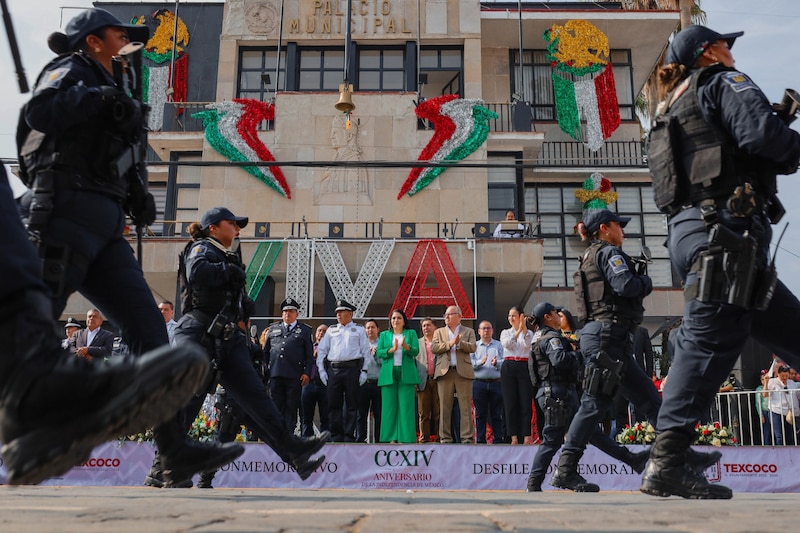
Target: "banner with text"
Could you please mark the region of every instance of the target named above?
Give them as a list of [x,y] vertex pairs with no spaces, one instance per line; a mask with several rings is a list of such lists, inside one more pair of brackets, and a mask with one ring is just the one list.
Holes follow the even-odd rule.
[[[246,453],[220,470],[214,479],[214,486],[244,488],[314,488],[448,490],[524,490],[537,446],[409,444],[327,444],[323,451],[327,459],[306,482],[302,482],[288,463],[284,462],[266,444],[245,444]],[[723,483],[740,492],[800,492],[800,455],[795,447],[722,447],[723,458],[705,472],[710,481]],[[44,481],[45,485],[141,486],[151,465],[155,449],[151,444],[126,443],[121,446],[112,442],[96,448],[87,462],[74,468],[62,477]],[[579,471],[587,480],[599,484],[602,490],[638,490],[641,476],[627,466],[608,457],[591,446],[580,461]],[[5,482],[5,468],[0,465],[0,481]],[[558,459],[556,455],[548,473],[548,479]],[[544,490],[552,489],[545,481]],[[631,446],[634,452],[642,447]]]

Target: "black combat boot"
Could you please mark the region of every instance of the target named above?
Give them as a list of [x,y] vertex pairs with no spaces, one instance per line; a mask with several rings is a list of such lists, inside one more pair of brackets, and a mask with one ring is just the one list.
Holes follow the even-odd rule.
[[636,453],[634,453],[625,448],[625,457],[622,461],[632,468],[636,473],[641,474],[644,470],[649,457],[649,448]]
[[157,452],[150,470],[145,479],[144,485],[157,488],[191,488],[193,483],[191,478],[175,483],[168,484],[164,479],[162,466],[161,465],[161,455]]
[[195,473],[216,470],[236,459],[244,453],[244,447],[240,444],[233,442],[227,443],[211,442],[201,443],[187,439],[185,439],[182,445],[177,448],[163,451],[161,459],[165,487],[191,486],[191,479]]
[[5,341],[0,358],[0,439],[9,485],[36,484],[47,478],[62,475],[75,465],[87,460],[95,446],[119,436],[137,433],[162,422],[175,414],[203,384],[209,368],[208,358],[199,346],[164,347],[138,357],[122,356],[111,358],[108,362],[88,361],[62,349],[52,321],[52,303],[42,292],[26,290],[0,302],[0,335]]
[[330,432],[325,431],[314,437],[299,437],[292,434],[281,443],[284,450],[286,459],[295,469],[297,473],[302,480],[306,479],[321,465],[325,458],[324,454],[314,459],[311,457],[322,449],[326,442],[330,440],[331,436]]
[[198,481],[196,487],[200,489],[214,489],[212,483],[215,476],[216,470],[213,471],[203,472],[200,473]]
[[542,484],[544,480],[544,474],[535,474],[532,472],[529,476],[527,483],[527,487],[526,492],[542,492]]
[[579,451],[562,449],[557,468],[549,483],[554,487],[572,490],[576,492],[599,492],[599,486],[593,483],[587,482],[578,472],[578,463],[583,454],[583,451]]
[[675,495],[691,499],[732,499],[732,492],[730,488],[717,484],[710,484],[702,473],[698,473],[687,466],[687,451],[694,438],[691,434],[670,430],[659,434],[651,451],[650,459],[644,472],[640,489],[644,493],[656,496],[665,497]]
[[701,474],[708,468],[715,464],[721,459],[722,455],[720,451],[716,450],[708,452],[699,452],[690,447],[687,449],[686,458],[686,465],[696,473]]

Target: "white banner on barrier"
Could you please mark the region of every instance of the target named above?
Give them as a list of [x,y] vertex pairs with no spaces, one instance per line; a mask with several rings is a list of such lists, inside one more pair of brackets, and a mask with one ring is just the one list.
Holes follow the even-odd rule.
[[[326,460],[306,482],[300,481],[293,469],[264,444],[247,444],[245,454],[219,471],[213,481],[216,487],[268,488],[314,488],[448,490],[524,490],[537,446],[409,444],[329,444],[324,449]],[[800,492],[800,466],[796,447],[722,447],[723,458],[706,472],[709,480],[722,483],[739,492]],[[132,486],[141,485],[150,467],[154,453],[152,444],[108,443],[95,449],[87,463],[74,468],[62,477],[45,481],[45,485]],[[602,490],[638,490],[640,478],[631,468],[608,457],[594,447],[590,447],[579,463],[580,472],[587,480],[599,484]],[[0,481],[5,481],[5,469],[0,466]],[[548,473],[548,478],[557,461],[556,455]],[[631,446],[634,452],[642,447]]]

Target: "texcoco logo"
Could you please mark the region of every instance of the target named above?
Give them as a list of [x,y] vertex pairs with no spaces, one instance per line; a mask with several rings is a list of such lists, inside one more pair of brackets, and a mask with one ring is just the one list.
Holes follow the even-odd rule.
[[116,468],[120,466],[121,462],[119,458],[90,458],[89,460],[79,465],[79,466],[84,467],[111,467]]
[[379,467],[395,467],[410,466],[414,467],[423,466],[430,466],[430,464],[434,450],[398,450],[393,449],[389,450],[378,450],[375,454],[374,458],[375,464]]
[[725,473],[778,473],[778,468],[776,464],[760,464],[738,463],[725,463],[723,465]]

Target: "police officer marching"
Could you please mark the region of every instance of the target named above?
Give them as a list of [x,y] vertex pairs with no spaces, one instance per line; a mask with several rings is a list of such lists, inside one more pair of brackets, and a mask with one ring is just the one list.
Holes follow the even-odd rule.
[[640,487],[643,492],[658,496],[678,495],[686,498],[725,499],[733,497],[730,488],[708,482],[703,474],[686,467],[687,452],[694,438],[694,426],[711,405],[718,388],[730,372],[750,335],[782,359],[799,365],[794,330],[800,311],[800,302],[778,278],[768,252],[772,233],[770,224],[778,222],[784,211],[777,198],[777,175],[796,172],[800,158],[800,134],[788,128],[797,107],[787,104],[773,107],[751,78],[735,70],[731,47],[744,32],[722,34],[698,25],[685,28],[672,39],[658,75],[662,103],[650,134],[648,156],[657,206],[670,217],[668,247],[672,266],[684,282],[684,316],[675,341],[675,355],[657,424],[657,437]]
[[582,258],[579,270],[575,273],[576,311],[579,317],[588,321],[581,331],[580,345],[585,367],[583,390],[578,410],[570,424],[563,450],[551,482],[553,486],[581,492],[598,492],[597,484],[589,483],[578,473],[578,462],[596,431],[602,414],[606,412],[618,390],[644,412],[655,418],[660,400],[650,380],[632,358],[632,333],[643,318],[643,299],[653,290],[650,277],[638,271],[632,260],[621,248],[624,238],[624,228],[630,220],[605,209],[589,211],[579,229],[585,238],[591,237],[592,241]]
[[298,412],[301,406],[301,389],[308,384],[314,363],[312,331],[311,327],[297,320],[301,304],[291,298],[287,298],[281,303],[282,321],[270,324],[265,342],[264,349],[269,358],[270,378],[270,393],[277,408],[283,414],[287,426],[291,431],[297,426]]
[[[583,366],[582,355],[575,344],[560,331],[561,319],[558,308],[547,302],[541,302],[534,307],[532,315],[538,328],[536,338],[532,347],[532,359],[528,366],[531,380],[537,388],[536,401],[546,416],[542,434],[543,442],[537,451],[528,480],[527,492],[541,492],[542,482],[555,452],[560,448],[578,406],[577,381]],[[639,474],[643,471],[649,454],[647,450],[634,453],[627,447],[619,444],[601,430],[596,423],[588,441],[609,456],[625,464]],[[600,489],[597,485],[581,481],[568,488],[578,491],[593,492]]]
[[[179,273],[184,313],[175,329],[176,346],[188,342],[200,343],[205,347],[216,371],[216,380],[209,385],[221,384],[243,413],[242,422],[277,453],[281,459],[293,466],[303,481],[312,474],[324,459],[324,455],[313,458],[314,454],[321,450],[330,435],[323,433],[318,437],[304,438],[294,436],[293,429],[287,427],[283,417],[276,408],[253,365],[248,347],[246,334],[236,323],[246,321],[252,313],[253,303],[244,293],[246,274],[239,254],[232,248],[241,228],[247,226],[248,218],[236,216],[226,207],[215,207],[205,212],[199,223],[194,223],[188,228],[193,240],[188,243],[179,261]],[[184,421],[193,420],[203,403],[203,396],[198,396],[184,411]],[[173,471],[172,477],[179,480],[185,479]],[[164,474],[168,469],[170,464],[164,463]]]
[[[356,307],[344,300],[337,300],[335,310],[338,323],[328,328],[327,332],[318,345],[317,365],[320,378],[327,387],[330,427],[333,441],[342,442],[354,442],[357,419],[358,388],[367,381],[367,367],[370,356],[370,344],[364,327],[351,321]],[[343,409],[346,405],[346,411],[343,415]]]
[[[44,268],[35,268],[49,287],[53,302],[38,311],[55,318],[61,315],[71,294],[78,291],[89,300],[117,327],[134,356],[169,345],[167,332],[151,291],[123,233],[127,213],[151,223],[156,214],[151,194],[141,204],[129,202],[136,180],[125,163],[144,127],[142,106],[118,86],[111,68],[122,48],[132,40],[146,41],[150,31],[144,26],[126,24],[104,9],[87,9],[67,23],[65,32],[50,35],[51,49],[59,55],[44,68],[37,81],[31,100],[22,108],[17,134],[21,178],[34,190],[27,232],[37,244]],[[240,446],[201,445],[184,439],[186,429],[169,422],[156,428],[156,444],[174,467],[189,476],[203,468],[223,466],[244,451]],[[174,353],[194,352],[197,348],[187,345]],[[101,389],[88,381],[83,385],[87,391]],[[80,398],[75,397],[73,408],[82,411]],[[158,381],[170,379],[165,367]],[[97,405],[112,401],[95,398]],[[11,435],[2,435],[7,443]],[[104,424],[114,427],[109,419]]]

